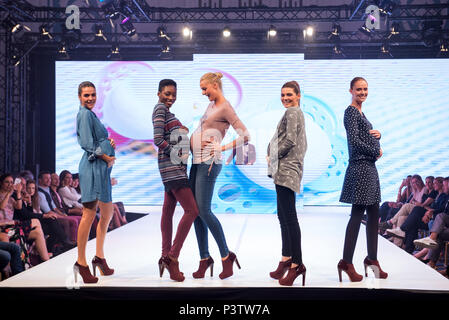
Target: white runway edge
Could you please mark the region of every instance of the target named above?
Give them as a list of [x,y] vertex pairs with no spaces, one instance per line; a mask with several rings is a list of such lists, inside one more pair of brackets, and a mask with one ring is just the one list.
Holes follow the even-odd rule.
[[[157,263],[161,253],[160,208],[140,208],[140,210],[148,215],[108,233],[105,248],[108,264],[116,270],[113,276],[100,276],[97,284],[84,285],[80,279],[74,283],[73,266],[77,256],[76,248],[4,281],[0,282],[0,287],[14,287],[18,288],[33,287],[74,288],[83,287],[151,287],[156,288],[177,287],[181,288],[208,287],[282,287],[269,277],[269,272],[276,268],[281,255],[281,241],[279,223],[276,215],[270,214],[216,214],[223,225],[229,249],[236,253],[242,269],[240,271],[234,264],[234,276],[225,280],[220,280],[218,276],[222,269],[218,248],[209,232],[209,240],[210,252],[215,261],[213,278],[207,271],[205,279],[195,279],[190,275],[198,268],[199,256],[193,225],[179,257],[181,271],[186,275],[186,281],[179,283],[170,280],[167,270],[160,279]],[[379,238],[378,258],[382,267],[389,275],[388,279],[375,279],[371,269],[363,282],[351,283],[345,273],[341,284],[338,280],[337,264],[342,255],[345,228],[349,218],[350,207],[306,207],[298,213],[302,236],[303,261],[307,269],[306,280],[306,287],[323,288],[355,288],[411,290],[449,292],[449,281],[437,272],[382,237]],[[364,274],[363,261],[366,255],[366,243],[365,228],[362,224],[353,261],[356,269],[360,274]],[[90,240],[87,247],[87,256],[91,259],[95,253],[95,240]],[[182,209],[178,207],[175,216],[175,227],[181,216]],[[301,281],[299,277],[293,286],[301,288]],[[139,208],[128,208],[127,212],[137,212]]]

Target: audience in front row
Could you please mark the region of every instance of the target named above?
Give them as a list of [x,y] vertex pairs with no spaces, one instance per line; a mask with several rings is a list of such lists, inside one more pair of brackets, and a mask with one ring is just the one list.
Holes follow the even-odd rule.
[[22,251],[24,254],[22,259],[25,264],[30,265],[29,256],[29,249],[32,243],[34,243],[39,256],[42,261],[50,260],[45,239],[41,224],[38,219],[14,220],[14,209],[21,210],[23,205],[22,192],[22,184],[19,178],[19,183],[15,183],[12,175],[7,173],[0,176],[0,234],[2,234],[3,239],[8,239],[8,241],[14,241],[21,246]]
[[[413,253],[417,249],[424,248],[413,255],[417,258],[421,259],[434,269],[437,263],[440,258],[445,242],[449,240],[449,177],[444,178],[440,177],[434,178],[430,176],[426,178],[426,186],[421,190],[419,181],[412,182],[412,194],[409,199],[415,197],[415,205],[410,209],[408,214],[403,211],[395,218],[379,223],[379,232],[385,236],[391,236],[390,240],[402,248],[409,253]],[[419,239],[418,235],[420,231],[424,233],[430,230],[430,236]],[[397,228],[389,229],[383,234],[385,226],[392,227],[391,220],[396,223]],[[421,203],[417,202],[416,195],[422,196]],[[442,273],[448,276],[447,272],[443,271]]]
[[[35,183],[33,174],[29,171],[21,172],[15,180],[11,174],[0,175],[0,271],[1,275],[0,280],[20,272],[67,250],[76,246],[77,231],[82,212],[82,205],[79,201],[81,197],[79,187],[79,181],[78,174],[71,175],[69,171],[65,170],[59,175],[45,171],[39,172],[39,187]],[[121,226],[127,223],[123,202],[114,203],[115,217],[111,223],[110,230]],[[38,253],[38,261],[32,261],[32,252]],[[95,229],[91,235],[95,237]]]

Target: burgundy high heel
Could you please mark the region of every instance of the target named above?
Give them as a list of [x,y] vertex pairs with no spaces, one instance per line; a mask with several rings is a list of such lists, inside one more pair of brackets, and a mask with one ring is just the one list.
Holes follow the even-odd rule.
[[346,272],[351,282],[358,282],[362,280],[363,276],[357,273],[354,268],[353,264],[350,264],[343,260],[340,260],[337,267],[339,276],[339,281],[342,282],[342,271]]
[[388,277],[388,273],[384,272],[381,268],[378,261],[376,260],[370,260],[367,256],[364,260],[365,276],[368,277],[367,270],[368,266],[369,267],[373,270],[375,277],[376,278],[385,279]]
[[302,264],[292,268],[289,268],[289,270],[287,274],[284,278],[279,279],[279,284],[281,285],[288,286],[292,286],[295,280],[298,276],[302,274],[302,286],[305,286],[305,282],[306,270],[304,264]]
[[181,282],[185,280],[185,278],[182,272],[180,272],[179,267],[179,262],[175,260],[172,260],[170,257],[166,256],[162,256],[159,261],[159,266],[160,276],[161,278],[166,267],[167,268],[170,275],[170,279],[171,279],[175,281]]
[[281,279],[290,268],[291,266],[292,261],[293,260],[289,259],[285,261],[280,261],[276,270],[272,272],[270,272],[270,277],[277,280]]
[[92,261],[92,264],[94,276],[96,276],[96,268],[98,267],[101,275],[106,276],[112,275],[114,273],[114,269],[109,268],[105,259],[104,258],[100,258],[97,256],[95,256]]
[[220,279],[224,279],[229,277],[233,275],[233,263],[235,262],[238,268],[241,269],[240,265],[236,256],[233,252],[229,251],[228,257],[224,260],[222,260],[223,271],[219,274]]
[[79,264],[76,262],[73,267],[74,273],[75,282],[79,281],[78,280],[78,274],[81,275],[82,278],[84,283],[97,283],[99,279],[91,274],[88,266],[83,266]]
[[200,262],[198,270],[192,274],[193,277],[197,279],[200,278],[204,278],[205,274],[205,273],[210,266],[210,275],[212,278],[213,274],[213,270],[214,260],[210,257],[208,257],[208,258],[204,260],[200,260]]

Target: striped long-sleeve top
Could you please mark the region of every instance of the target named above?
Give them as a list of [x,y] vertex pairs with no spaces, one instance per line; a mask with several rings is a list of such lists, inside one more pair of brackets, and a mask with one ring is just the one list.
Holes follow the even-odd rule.
[[188,131],[176,117],[173,113],[170,112],[168,107],[161,103],[158,103],[153,110],[152,121],[153,121],[154,143],[158,148],[158,165],[163,184],[167,192],[171,189],[175,189],[180,187],[189,186],[187,174],[187,169],[186,160],[182,161],[181,156],[189,151],[189,139],[187,136]]

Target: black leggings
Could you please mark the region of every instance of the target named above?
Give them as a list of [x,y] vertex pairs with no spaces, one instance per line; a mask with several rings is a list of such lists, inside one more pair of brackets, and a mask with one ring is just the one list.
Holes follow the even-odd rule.
[[301,239],[301,234],[296,211],[295,201],[296,199],[295,192],[288,188],[275,184],[277,196],[277,212],[281,228],[282,246],[282,256],[287,257],[292,257],[292,263],[300,265],[302,264]]
[[379,204],[369,205],[360,205],[352,204],[351,216],[347,226],[346,231],[343,254],[343,260],[351,264],[353,257],[362,218],[366,209],[367,215],[366,233],[367,241],[367,246],[368,258],[371,260],[377,260],[378,232]]

